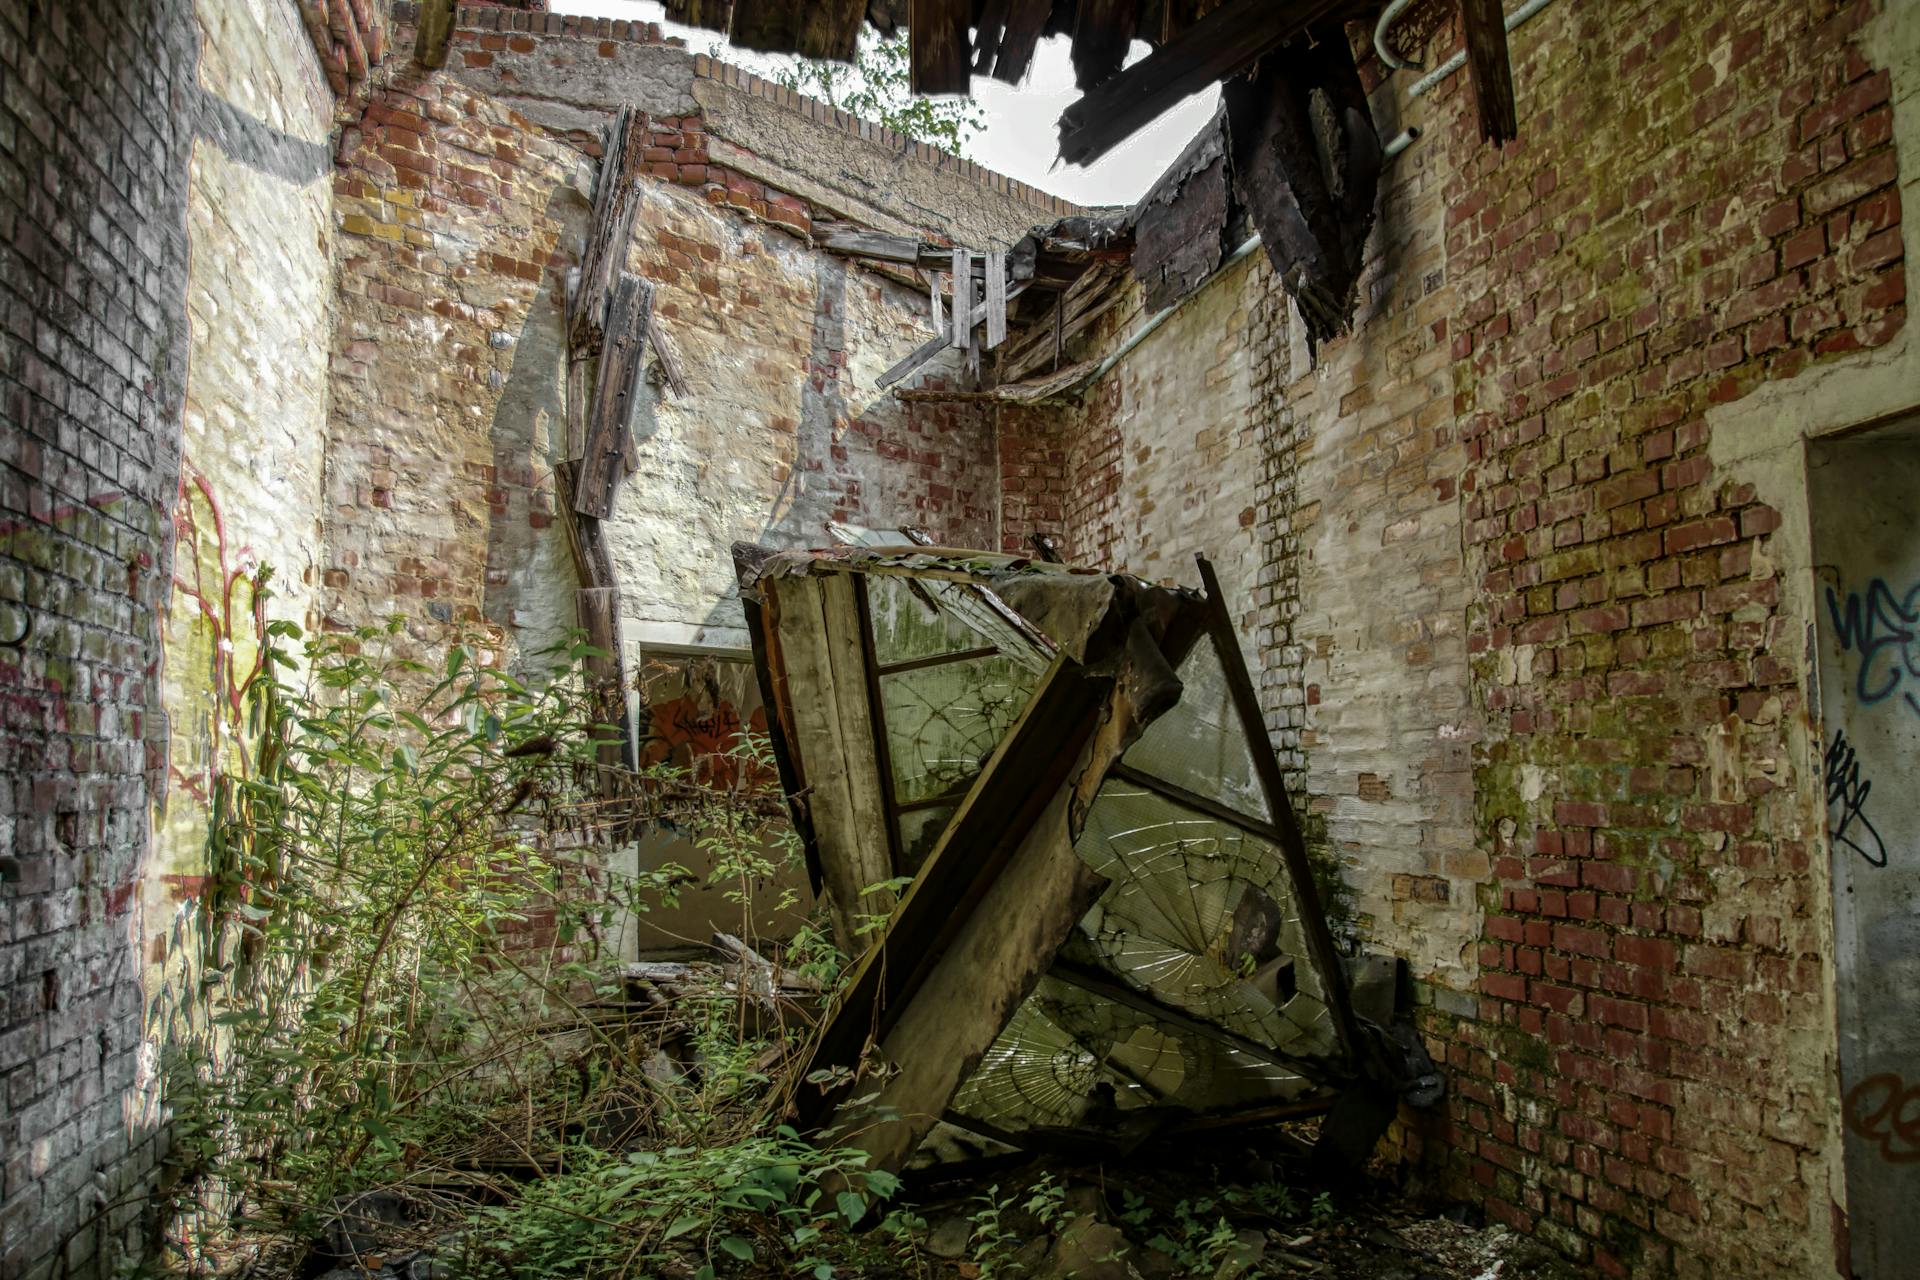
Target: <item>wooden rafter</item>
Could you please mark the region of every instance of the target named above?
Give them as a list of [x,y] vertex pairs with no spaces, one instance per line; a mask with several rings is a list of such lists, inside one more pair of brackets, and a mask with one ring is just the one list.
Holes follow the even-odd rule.
[[1468,72],[1474,88],[1481,134],[1484,140],[1500,145],[1518,137],[1517,112],[1505,21],[1500,0],[1461,0],[1461,12],[1464,30]]
[[1060,157],[1070,164],[1091,163],[1182,99],[1242,69],[1341,7],[1341,0],[1229,0],[1144,59],[1114,75],[1070,105],[1060,120]]

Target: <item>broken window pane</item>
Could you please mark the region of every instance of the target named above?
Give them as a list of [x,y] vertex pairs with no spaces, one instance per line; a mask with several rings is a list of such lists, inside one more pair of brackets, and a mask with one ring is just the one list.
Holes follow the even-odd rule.
[[1279,850],[1268,841],[1133,784],[1109,780],[1093,806],[1076,851],[1113,882],[1079,926],[1101,966],[1119,974],[1157,1000],[1217,1024],[1246,1039],[1299,1057],[1333,1054],[1336,1040],[1318,976],[1307,962],[1305,938]]
[[935,596],[921,583],[899,576],[869,575],[865,577],[876,661],[884,666],[990,647],[993,642],[984,634],[935,603]]
[[1034,685],[1032,677],[1006,657],[997,655],[882,675],[879,683],[897,802],[909,803],[936,798],[965,789],[1023,709]]
[[1139,1108],[1168,1104],[1200,1113],[1294,1099],[1313,1087],[1306,1078],[1194,1031],[1157,1020],[1152,1014],[1101,998],[1056,975],[1047,975],[1022,1005],[952,1102],[953,1112],[1012,1133],[1037,1127],[1112,1128]]
[[1267,802],[1256,776],[1243,725],[1234,707],[1219,657],[1210,640],[1201,642],[1177,670],[1184,687],[1178,704],[1150,725],[1124,758],[1126,764],[1262,822],[1268,819]]

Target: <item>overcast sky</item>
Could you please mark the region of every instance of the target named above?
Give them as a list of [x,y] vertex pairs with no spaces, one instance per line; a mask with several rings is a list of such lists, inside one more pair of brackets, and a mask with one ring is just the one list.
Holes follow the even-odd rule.
[[[1058,115],[1076,98],[1067,38],[1056,37],[1041,41],[1025,83],[1013,87],[986,76],[974,77],[974,92],[987,117],[986,128],[967,143],[968,159],[1085,206],[1130,204],[1139,198],[1211,117],[1218,99],[1217,86],[1186,100],[1089,167],[1055,165]],[[662,5],[654,0],[551,0],[553,12],[665,22]],[[728,47],[720,52],[724,59],[769,76],[785,59]],[[719,33],[665,24],[670,32],[685,37],[692,49],[703,52],[720,41]],[[1145,55],[1147,46],[1136,41],[1134,57]]]

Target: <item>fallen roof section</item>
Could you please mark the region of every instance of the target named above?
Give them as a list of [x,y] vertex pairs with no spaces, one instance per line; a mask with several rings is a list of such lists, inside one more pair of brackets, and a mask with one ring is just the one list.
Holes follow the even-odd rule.
[[942,1119],[1013,1145],[1121,1149],[1193,1117],[1328,1106],[1355,1086],[1391,1092],[1412,1076],[1377,1026],[1360,1021],[1219,587],[1203,560],[1204,594],[1011,555],[907,545],[780,553],[735,547],[749,621],[793,814],[856,967],[808,1051],[797,1120],[868,1151],[873,1167],[899,1169]]

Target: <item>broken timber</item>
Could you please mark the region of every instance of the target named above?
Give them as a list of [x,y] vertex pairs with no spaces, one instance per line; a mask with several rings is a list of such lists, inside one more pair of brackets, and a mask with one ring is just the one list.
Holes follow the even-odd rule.
[[1468,69],[1474,89],[1480,130],[1484,140],[1499,146],[1518,137],[1517,113],[1505,19],[1500,0],[1460,0]]
[[[1206,596],[1014,556],[897,545],[901,536],[874,534],[832,551],[774,553],[735,549],[777,760],[837,920],[885,907],[863,891],[887,874],[912,876],[907,891],[858,961],[799,1072],[836,1082],[793,1098],[799,1121],[867,1151],[872,1167],[897,1170],[939,1117],[1039,1149],[1080,1127],[1091,1142],[1127,1144],[1192,1117],[1319,1110],[1355,1089],[1410,1099],[1384,1034],[1357,1019],[1271,746],[1211,566],[1202,565]],[[937,728],[950,698],[983,716],[988,687],[1005,687],[1018,710],[980,763],[896,803],[936,765],[971,761],[973,752]],[[1040,1089],[1019,1064],[1064,1051],[1085,1067]],[[907,860],[900,836],[932,808],[938,834],[923,861]],[[865,1086],[855,1083],[875,1058],[888,1066]]]
[[630,762],[619,594],[601,523],[612,514],[618,485],[638,465],[629,422],[644,354],[650,342],[653,287],[623,268],[639,199],[638,183],[647,133],[645,118],[624,107],[609,131],[596,186],[594,216],[579,277],[568,298],[567,434],[565,455],[555,468],[556,494],[581,583],[575,602],[579,622],[594,653],[586,662],[595,716],[618,733],[599,747],[603,793],[615,787],[613,766]]
[[1228,0],[1136,64],[1111,76],[1067,108],[1060,119],[1060,159],[1072,164],[1091,163],[1182,99],[1230,75],[1296,36],[1340,6],[1337,0]]

